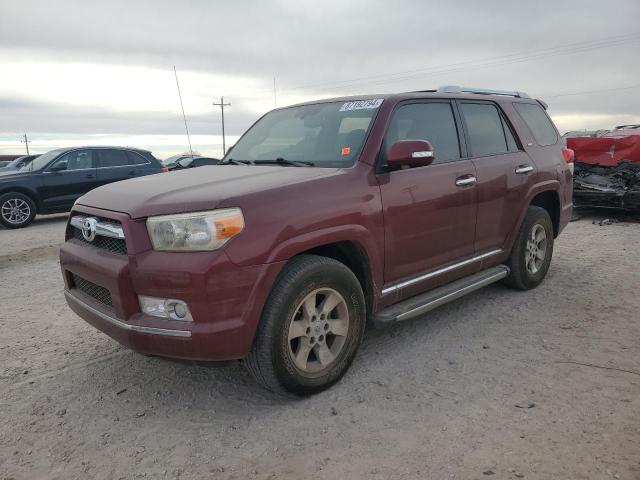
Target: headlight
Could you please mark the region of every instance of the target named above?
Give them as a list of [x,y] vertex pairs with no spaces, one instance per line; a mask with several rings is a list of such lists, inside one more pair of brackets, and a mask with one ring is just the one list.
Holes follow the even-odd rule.
[[154,250],[163,251],[208,251],[215,250],[221,247],[232,238],[240,233],[244,227],[244,220],[240,208],[231,208],[202,212],[151,217],[147,218],[147,228]]

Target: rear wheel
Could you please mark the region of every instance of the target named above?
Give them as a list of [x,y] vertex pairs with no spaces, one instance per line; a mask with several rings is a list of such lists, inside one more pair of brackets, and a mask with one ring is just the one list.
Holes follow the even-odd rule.
[[0,223],[7,228],[21,228],[30,224],[34,219],[36,212],[35,204],[31,198],[21,193],[15,192],[11,192],[0,196]]
[[522,223],[514,244],[511,254],[507,263],[511,270],[510,274],[505,281],[510,286],[523,290],[532,289],[539,285],[545,277],[549,268],[552,256],[554,239],[551,219],[547,211],[537,206],[530,206]]
[[300,395],[308,395],[328,388],[342,377],[352,362],[363,336],[365,321],[365,311],[364,296],[357,278],[345,265],[332,259],[311,255],[303,255],[292,260],[284,269],[271,293],[264,310],[251,353],[244,362],[248,370],[260,384],[273,391],[285,391]]

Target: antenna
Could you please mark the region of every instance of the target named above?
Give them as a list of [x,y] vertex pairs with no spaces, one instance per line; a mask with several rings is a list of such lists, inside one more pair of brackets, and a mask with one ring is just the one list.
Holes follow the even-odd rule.
[[177,87],[178,93],[182,111],[183,118],[189,146],[189,151],[191,156],[193,156],[192,145],[191,147],[190,137],[188,129],[187,122],[180,90],[177,73],[175,65],[173,66]]

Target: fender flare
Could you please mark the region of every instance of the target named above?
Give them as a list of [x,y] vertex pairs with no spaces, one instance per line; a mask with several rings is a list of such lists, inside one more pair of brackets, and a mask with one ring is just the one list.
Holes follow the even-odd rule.
[[547,180],[535,184],[528,190],[523,203],[525,206],[520,213],[517,221],[516,228],[514,228],[506,242],[506,251],[511,252],[512,247],[518,232],[521,226],[528,209],[534,197],[542,192],[551,191],[555,192],[558,196],[559,203],[562,205],[560,199],[560,184],[558,180]]

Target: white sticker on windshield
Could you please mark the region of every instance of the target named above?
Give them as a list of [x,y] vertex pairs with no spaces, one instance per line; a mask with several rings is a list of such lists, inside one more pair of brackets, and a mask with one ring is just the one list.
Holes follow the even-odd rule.
[[371,99],[367,100],[363,100],[347,102],[343,104],[339,111],[341,112],[348,111],[366,109],[375,109],[379,107],[382,103],[384,99]]

